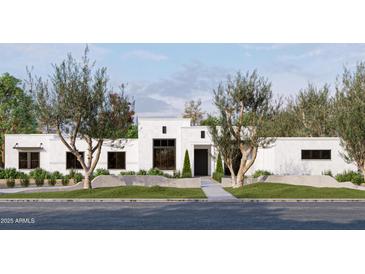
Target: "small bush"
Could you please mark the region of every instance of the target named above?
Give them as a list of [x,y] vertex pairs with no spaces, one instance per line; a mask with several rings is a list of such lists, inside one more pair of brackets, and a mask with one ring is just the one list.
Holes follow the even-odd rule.
[[136,175],[136,172],[134,171],[121,171],[120,174],[121,176],[130,175]]
[[362,174],[357,173],[357,174],[352,177],[351,181],[353,184],[360,185],[364,183],[364,178]]
[[322,175],[329,176],[333,177],[332,171],[330,170],[324,170],[322,173]]
[[160,170],[156,168],[152,168],[148,170],[147,175],[154,176],[159,176],[157,175],[161,176],[164,176],[164,173]]
[[220,183],[221,183],[222,179],[223,176],[224,178],[224,174],[219,172],[214,172],[212,176],[212,178]]
[[7,169],[2,169],[0,175],[1,176],[0,179],[15,179],[19,177],[20,172],[19,172],[14,168],[5,168]]
[[41,180],[44,181],[44,179],[48,178],[50,176],[49,172],[48,172],[45,170],[41,168],[37,168],[33,170],[29,173],[30,177],[36,180],[41,181]]
[[21,186],[24,187],[28,187],[30,182],[29,179],[29,175],[24,173],[21,173],[19,177]]
[[190,178],[192,177],[192,173],[191,169],[190,160],[188,152],[188,150],[186,150],[185,153],[184,159],[183,168],[181,176],[183,178]]
[[215,172],[218,173],[224,174],[223,166],[221,156],[221,155],[219,152],[217,159],[216,165],[216,169]]
[[268,171],[264,170],[256,170],[253,175],[254,178],[257,178],[261,176],[265,176],[272,175],[272,173]]
[[96,170],[93,176],[95,177],[103,175],[110,175],[109,170],[100,168]]
[[68,175],[67,175],[63,177],[62,180],[62,184],[63,186],[67,186],[69,183],[69,179],[70,179]]
[[179,170],[175,170],[173,173],[173,178],[181,178],[181,172]]
[[73,180],[77,183],[82,181],[84,177],[83,176],[80,172],[77,172],[73,170],[70,170],[68,177],[70,179],[75,179]]
[[14,188],[15,186],[15,179],[11,178],[7,178],[9,179],[6,179],[6,184],[8,188]]
[[54,177],[56,179],[61,179],[65,176],[63,174],[58,171],[53,171],[55,172],[51,173],[51,177]]
[[57,182],[57,179],[55,175],[53,174],[55,173],[53,173],[49,175],[47,179],[48,179],[48,185],[53,186],[55,186]]
[[35,179],[36,186],[38,186],[39,187],[44,185],[44,179],[42,178],[37,178],[39,179]]
[[139,170],[137,173],[137,175],[147,175],[147,171],[145,170]]
[[353,171],[345,171],[342,173],[340,173],[335,176],[335,179],[339,182],[351,182],[353,177],[355,177],[359,174],[357,172]]

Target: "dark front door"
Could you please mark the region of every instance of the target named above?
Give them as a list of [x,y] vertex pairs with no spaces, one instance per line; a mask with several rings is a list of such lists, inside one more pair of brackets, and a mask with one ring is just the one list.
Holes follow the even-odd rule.
[[208,149],[195,149],[194,152],[194,175],[197,176],[208,176]]

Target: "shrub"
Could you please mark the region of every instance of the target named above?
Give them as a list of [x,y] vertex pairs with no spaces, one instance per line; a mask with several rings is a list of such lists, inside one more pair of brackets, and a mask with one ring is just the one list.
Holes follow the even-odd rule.
[[30,177],[36,180],[38,179],[39,180],[43,180],[49,177],[49,173],[43,169],[41,168],[37,168],[33,170],[29,173]]
[[253,175],[254,178],[257,178],[261,176],[265,176],[272,175],[272,173],[268,171],[264,170],[256,170]]
[[93,176],[95,177],[103,175],[110,175],[109,170],[100,168],[96,170]]
[[15,179],[11,178],[7,178],[6,180],[6,184],[8,188],[12,188],[15,187]]
[[217,181],[221,183],[222,177],[224,177],[224,174],[219,172],[213,172],[212,178]]
[[69,183],[69,178],[70,180],[69,175],[67,175],[63,177],[62,180],[62,184],[63,186],[67,186]]
[[322,175],[330,176],[333,177],[332,171],[330,170],[324,170],[322,173]]
[[364,183],[364,178],[362,174],[357,173],[355,176],[354,174],[351,180],[351,181],[353,184],[360,185]]
[[49,173],[41,168],[38,168],[30,172],[30,177],[34,179],[37,186],[43,186],[44,184],[44,180],[50,176]]
[[0,179],[15,179],[19,177],[20,172],[19,172],[14,168],[8,168],[1,170]]
[[224,174],[223,166],[221,156],[221,155],[219,152],[217,159],[216,167],[215,172],[219,173]]
[[351,182],[353,177],[355,177],[359,174],[357,172],[353,171],[345,171],[342,173],[340,173],[335,176],[335,179],[339,182]]
[[165,174],[160,170],[156,168],[152,168],[148,170],[147,175],[154,176],[158,176],[158,175],[160,176],[164,176]]
[[139,170],[137,173],[137,175],[147,175],[147,171],[145,170]]
[[136,172],[134,171],[121,171],[120,174],[121,175],[123,176],[128,175],[136,175]]
[[51,173],[51,176],[55,178],[56,179],[61,179],[65,176],[63,174],[58,171],[53,171],[55,172]]
[[178,170],[174,170],[173,174],[173,178],[181,178],[181,172]]
[[190,163],[189,155],[187,149],[185,152],[183,168],[181,177],[184,178],[190,178],[192,177],[192,173]]
[[29,175],[24,173],[21,173],[19,177],[21,186],[24,187],[28,187],[30,182],[29,181]]
[[82,181],[84,177],[83,176],[80,172],[77,172],[73,170],[70,170],[68,177],[70,179],[75,179],[73,180],[77,183]]
[[48,181],[48,185],[53,186],[56,184],[57,180],[57,179],[54,173],[51,174],[47,177]]

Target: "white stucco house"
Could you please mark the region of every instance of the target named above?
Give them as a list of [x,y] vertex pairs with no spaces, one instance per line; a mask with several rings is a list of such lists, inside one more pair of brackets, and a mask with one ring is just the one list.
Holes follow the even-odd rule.
[[[190,126],[190,119],[178,118],[138,118],[138,139],[127,139],[114,142],[105,142],[97,167],[108,169],[111,174],[117,174],[121,171],[137,171],[141,169],[147,170],[154,167],[171,173],[175,170],[182,170],[185,151],[188,150],[190,158],[192,172],[196,176],[210,176],[214,171],[217,153],[211,140],[208,127],[202,126]],[[358,170],[354,164],[347,164],[339,154],[343,151],[339,138],[319,137],[321,138],[277,138],[275,143],[270,148],[259,149],[256,161],[249,171],[249,175],[259,169],[267,170],[275,174],[286,175],[319,175],[326,170],[331,170],[335,174],[348,170]],[[59,171],[66,174],[72,169],[81,169],[80,165],[73,155],[69,152],[56,134],[6,134],[5,139],[5,168],[15,168],[21,171],[28,172],[33,169],[39,167],[49,171]],[[86,146],[84,140],[77,140],[77,146],[80,151],[86,151]]]

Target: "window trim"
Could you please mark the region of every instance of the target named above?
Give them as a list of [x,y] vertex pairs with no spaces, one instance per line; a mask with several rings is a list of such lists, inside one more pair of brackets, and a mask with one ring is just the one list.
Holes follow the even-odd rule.
[[[301,160],[304,161],[331,161],[332,159],[332,150],[330,149],[301,149]],[[319,151],[320,157],[321,158],[303,158],[303,152],[305,151],[310,151],[311,156],[312,155],[313,151]],[[323,151],[329,151],[329,158],[325,158],[321,157],[323,153]]]
[[[40,152],[38,151],[19,151],[18,154],[18,169],[21,170],[32,170],[38,168],[40,168]],[[21,168],[20,165],[20,154],[23,153],[27,155],[26,160],[27,164],[25,165],[28,167],[24,168]],[[38,154],[38,165],[36,167],[32,168],[32,153],[34,153]]]
[[[113,170],[126,170],[126,152],[124,151],[108,151],[107,154],[107,169],[110,170],[108,169]],[[124,168],[111,168],[109,162],[109,154],[112,153],[116,153],[114,154],[120,153],[124,154]]]
[[[83,169],[81,165],[81,163],[80,163],[79,162],[76,157],[72,152],[68,151],[66,151],[66,163],[65,161],[66,168],[64,169],[69,170],[81,170]],[[75,157],[76,163],[76,167],[74,168],[68,168],[67,165],[67,154],[69,153]],[[84,151],[80,151],[78,152],[82,154],[84,159],[85,155]],[[79,163],[80,164],[80,167],[80,168],[77,167],[77,163]]]
[[[156,139],[152,139],[152,166],[153,168],[157,168],[161,170],[176,170],[176,139],[174,138],[154,138]],[[156,166],[155,163],[155,148],[168,148],[173,149],[174,159],[174,163],[173,168],[161,168]],[[166,140],[167,145],[163,146],[162,145],[158,146],[155,146],[155,141],[157,140]],[[168,144],[172,139],[174,143],[174,145],[173,146],[169,145]]]

